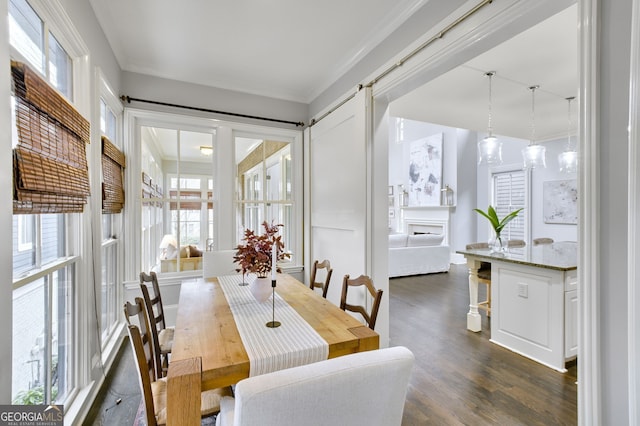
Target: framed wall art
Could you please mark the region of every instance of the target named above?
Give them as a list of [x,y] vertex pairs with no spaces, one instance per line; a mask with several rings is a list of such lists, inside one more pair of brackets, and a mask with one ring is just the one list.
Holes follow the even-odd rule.
[[442,186],[442,156],[443,134],[439,133],[434,135],[411,142],[410,147],[408,171],[409,179],[409,206],[436,206],[440,205],[441,192]]
[[549,181],[543,183],[543,215],[545,223],[554,224],[577,224],[578,200],[577,180],[571,180]]

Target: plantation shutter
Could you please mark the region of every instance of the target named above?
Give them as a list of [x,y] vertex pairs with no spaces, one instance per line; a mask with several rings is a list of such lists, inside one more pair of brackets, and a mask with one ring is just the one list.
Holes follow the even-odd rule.
[[103,178],[102,187],[102,213],[121,213],[125,201],[123,180],[126,157],[106,136],[102,136],[102,174]]
[[[519,208],[525,208],[526,196],[525,198],[526,189],[525,172],[521,170],[516,171],[501,172],[492,174],[493,182],[493,204],[499,217],[502,218],[511,212]],[[525,240],[525,227],[527,211],[523,210],[516,218],[511,221],[502,232],[503,238]]]
[[82,212],[87,197],[90,193],[85,145],[90,142],[90,126],[88,121],[61,95],[54,89],[38,74],[23,63],[12,61],[11,66],[13,88],[15,96],[15,116],[17,135],[17,145],[13,148],[14,169],[13,174],[14,186],[13,209],[15,214],[30,214]]

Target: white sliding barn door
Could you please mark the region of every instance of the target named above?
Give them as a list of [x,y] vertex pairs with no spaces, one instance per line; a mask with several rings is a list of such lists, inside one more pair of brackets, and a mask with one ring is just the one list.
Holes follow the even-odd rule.
[[[369,269],[367,242],[370,234],[368,168],[367,135],[366,129],[370,127],[368,88],[360,91],[349,101],[308,129],[307,164],[309,170],[307,191],[309,195],[308,202],[309,240],[306,246],[310,248],[307,262],[309,272],[314,260],[330,259],[333,273],[327,298],[335,304],[339,304],[343,277],[348,274],[353,278],[363,274],[370,274]],[[357,297],[351,300],[361,303],[365,295],[354,292]]]

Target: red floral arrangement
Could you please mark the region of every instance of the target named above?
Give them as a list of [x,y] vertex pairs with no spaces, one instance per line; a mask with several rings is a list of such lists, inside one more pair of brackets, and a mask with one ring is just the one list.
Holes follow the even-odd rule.
[[248,272],[254,273],[259,277],[267,277],[271,271],[272,267],[272,251],[275,243],[277,253],[277,261],[290,258],[290,254],[283,252],[284,246],[278,233],[283,224],[268,224],[265,220],[262,224],[265,232],[257,236],[253,230],[246,229],[243,238],[244,244],[237,245],[237,251],[234,257],[234,261],[241,267],[235,270],[244,274]]

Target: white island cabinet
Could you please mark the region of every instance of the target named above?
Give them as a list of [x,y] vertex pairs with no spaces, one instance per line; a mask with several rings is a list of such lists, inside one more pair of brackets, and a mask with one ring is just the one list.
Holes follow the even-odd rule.
[[577,356],[577,244],[573,242],[560,242],[551,244],[510,249],[507,253],[495,254],[485,250],[469,250],[457,251],[466,257],[469,270],[470,309],[467,315],[467,328],[472,331],[481,331],[481,322],[477,307],[477,271],[483,261],[491,264],[491,341],[529,358],[562,372],[566,371],[565,362]]

